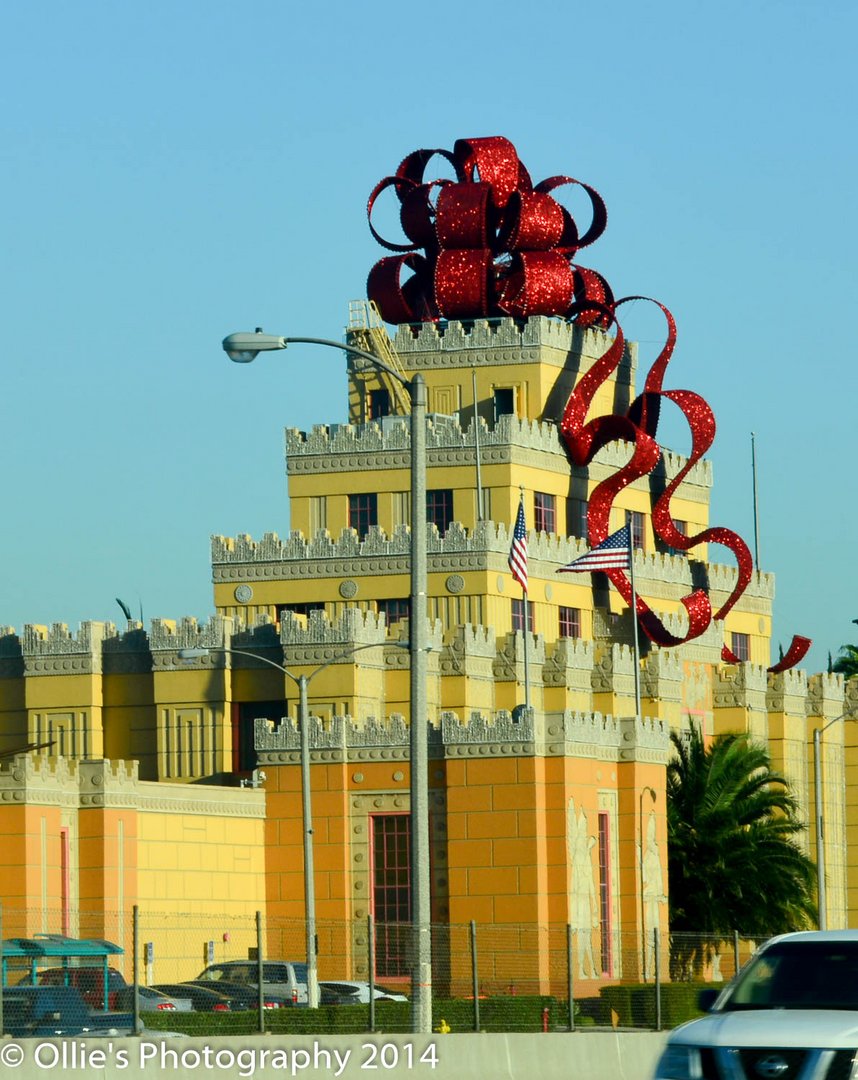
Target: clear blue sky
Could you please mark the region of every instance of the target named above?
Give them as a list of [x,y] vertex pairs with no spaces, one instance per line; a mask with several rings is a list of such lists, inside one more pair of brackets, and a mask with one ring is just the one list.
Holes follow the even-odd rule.
[[[3,335],[3,527],[0,531],[0,624],[122,620],[115,596],[150,618],[210,615],[209,535],[289,531],[281,430],[345,418],[341,354],[297,349],[240,369],[219,350],[224,333],[260,325],[270,332],[341,338],[349,299],[365,295],[366,272],[381,253],[365,226],[367,193],[414,148],[452,145],[456,138],[503,134],[512,140],[535,178],[566,172],[596,186],[609,206],[609,230],[581,259],[608,276],[617,294],[642,293],[662,299],[676,314],[680,338],[667,383],[703,393],[716,412],[714,522],[735,528],[753,543],[749,433],[757,432],[762,567],[777,573],[776,641],[801,632],[816,639],[807,668],[818,671],[842,642],[858,640],[853,547],[858,531],[858,505],[852,485],[856,392],[853,322],[856,291],[855,3],[833,0],[818,9],[794,0],[565,3],[299,4],[266,0],[127,3],[47,0],[4,8],[0,276]],[[623,321],[630,336],[656,337],[641,306]]]

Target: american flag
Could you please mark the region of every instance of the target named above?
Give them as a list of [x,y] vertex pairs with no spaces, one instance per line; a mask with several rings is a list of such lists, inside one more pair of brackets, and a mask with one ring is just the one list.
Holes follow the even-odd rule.
[[527,535],[525,522],[524,505],[522,496],[519,507],[514,528],[512,541],[508,559],[508,563],[513,576],[517,580],[526,594],[528,587],[527,552]]
[[616,568],[630,570],[630,528],[628,524],[609,536],[594,548],[569,564],[561,568],[557,572],[593,572]]

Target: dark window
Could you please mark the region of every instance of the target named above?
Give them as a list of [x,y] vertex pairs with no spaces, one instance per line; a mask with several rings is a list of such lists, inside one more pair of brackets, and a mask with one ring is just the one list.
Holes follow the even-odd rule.
[[[512,625],[514,631],[522,631],[524,628],[524,606],[526,601],[523,599],[512,599]],[[527,602],[527,616],[528,624],[527,629],[533,633],[533,605]]]
[[285,701],[271,701],[267,702],[246,702],[236,703],[233,713],[233,772],[249,773],[257,767],[258,761],[254,738],[254,722],[256,718],[263,718],[278,725],[287,714],[287,705]]
[[364,537],[367,533],[369,528],[378,524],[377,509],[377,497],[376,493],[349,494],[349,526],[357,531],[360,536]]
[[569,638],[581,638],[581,610],[575,607],[559,606],[559,636]]
[[603,975],[613,975],[612,958],[611,889],[609,815],[605,812],[599,812],[598,819],[599,872],[599,912],[601,947],[601,967]]
[[494,412],[495,423],[501,415],[515,415],[515,389],[510,387],[508,388],[495,388],[493,394]]
[[569,497],[566,502],[567,516],[567,535],[587,540],[587,520],[588,504],[586,500],[575,497]]
[[282,613],[286,612],[304,616],[308,616],[313,610],[325,611],[325,605],[321,602],[306,602],[302,603],[285,603],[276,605],[276,617],[279,622]]
[[554,495],[540,492],[534,492],[534,527],[537,532],[556,533],[556,500]]
[[410,815],[404,814],[372,815],[371,822],[372,850],[372,906],[376,929],[376,950],[375,959],[376,975],[385,977],[407,975],[409,971],[408,959],[411,931]]
[[[673,523],[677,531],[683,536],[688,537],[688,525],[687,521],[676,519]],[[687,551],[683,549],[675,548],[671,546],[667,550],[674,555],[687,556]]]
[[406,598],[394,598],[390,599],[381,599],[377,601],[377,611],[385,615],[388,627],[401,620],[409,618],[410,612],[410,600]]
[[382,388],[371,391],[369,398],[369,416],[370,420],[375,420],[390,414],[390,393],[388,389]]
[[453,489],[433,489],[426,492],[427,515],[427,521],[435,525],[443,537],[453,519]]
[[740,661],[750,661],[750,638],[749,634],[733,632],[731,636],[731,650]]
[[644,514],[634,511],[628,512],[628,520],[631,530],[632,547],[638,549],[645,549]]

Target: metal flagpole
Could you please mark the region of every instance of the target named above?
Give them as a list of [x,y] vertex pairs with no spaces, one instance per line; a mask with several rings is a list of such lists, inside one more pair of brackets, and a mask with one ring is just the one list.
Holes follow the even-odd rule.
[[753,499],[754,543],[755,566],[759,571],[759,537],[758,514],[757,471],[756,465],[755,442],[755,433],[751,432],[752,475]]
[[631,518],[626,522],[629,530],[629,560],[632,603],[633,636],[634,646],[634,682],[636,719],[641,720],[640,671],[640,659],[639,636],[637,609],[637,599],[634,568],[634,550],[632,540],[632,529]]

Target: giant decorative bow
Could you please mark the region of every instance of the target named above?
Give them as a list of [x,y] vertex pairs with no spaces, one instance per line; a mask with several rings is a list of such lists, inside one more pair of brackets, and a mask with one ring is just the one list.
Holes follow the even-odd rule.
[[[605,354],[578,380],[564,411],[560,429],[574,464],[585,467],[606,444],[619,440],[634,446],[630,460],[591,492],[588,511],[588,540],[592,547],[608,537],[610,512],[619,491],[654,470],[663,453],[656,438],[661,398],[673,401],[688,422],[692,441],[689,459],[653,504],[652,519],[654,534],[674,549],[687,551],[701,543],[719,543],[733,552],[738,567],[735,587],[714,615],[706,592],[699,588],[681,599],[688,616],[688,631],[677,638],[638,595],[636,613],[643,631],[659,646],[673,646],[700,636],[714,620],[723,620],[750,583],[753,564],[749,548],[737,533],[724,527],[710,527],[688,537],[680,531],[669,508],[674,492],[714,441],[715,417],[703,398],[688,390],[663,390],[663,378],[676,342],[676,327],[669,309],[658,303],[667,321],[666,342],[646,377],[643,391],[626,412],[586,419],[597,389],[616,371],[626,344],[616,311],[635,296],[616,300],[603,276],[574,262],[577,252],[599,238],[607,223],[606,206],[593,188],[568,176],[553,176],[535,185],[507,138],[458,139],[453,150],[419,150],[406,157],[393,176],[386,177],[374,189],[367,204],[371,231],[381,245],[398,254],[381,259],[370,272],[367,292],[386,321],[395,323],[502,316],[554,315],[582,324],[614,328],[615,336]],[[383,240],[371,222],[376,199],[390,187],[400,202],[400,221],[409,243],[402,245]],[[579,185],[588,195],[593,217],[582,234],[570,213],[550,193],[567,184]],[[795,635],[785,657],[769,671],[782,671],[800,662],[812,642]],[[437,154],[452,166],[457,179],[425,180],[427,164]],[[633,602],[630,582],[622,569],[605,571],[627,603]],[[722,658],[735,662],[736,657],[724,644]]]

